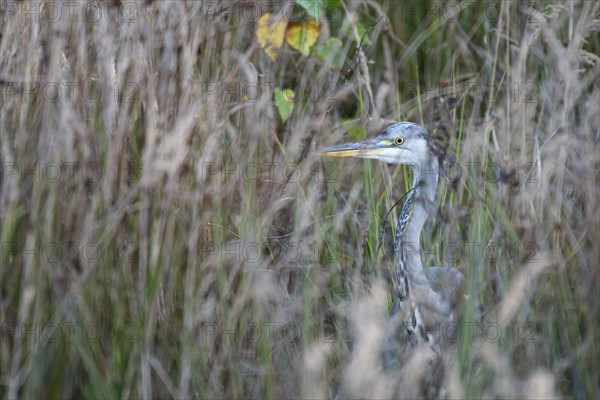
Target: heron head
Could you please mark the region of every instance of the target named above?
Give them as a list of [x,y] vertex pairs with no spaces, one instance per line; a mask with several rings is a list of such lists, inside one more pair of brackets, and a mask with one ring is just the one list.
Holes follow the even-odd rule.
[[426,129],[419,125],[411,122],[398,122],[382,130],[376,137],[360,141],[328,147],[318,153],[323,156],[340,157],[355,157],[375,159],[389,163],[398,164],[421,164],[426,162],[429,158],[431,153],[429,146],[429,133]]

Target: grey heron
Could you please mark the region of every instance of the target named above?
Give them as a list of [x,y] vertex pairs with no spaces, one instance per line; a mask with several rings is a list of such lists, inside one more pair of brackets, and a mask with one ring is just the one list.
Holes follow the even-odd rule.
[[423,268],[421,257],[421,247],[420,238],[422,229],[428,217],[435,209],[435,198],[440,172],[440,161],[434,146],[430,133],[420,125],[410,122],[398,122],[384,129],[375,138],[329,147],[319,152],[321,156],[342,157],[355,157],[380,160],[388,163],[409,165],[412,169],[412,188],[408,194],[398,219],[394,243],[394,257],[395,261],[394,282],[395,294],[391,312],[392,316],[399,314],[406,326],[407,332],[411,336],[415,334],[419,341],[429,342],[431,338],[427,332],[455,319],[454,310],[463,279],[462,275],[457,269],[444,267],[433,267]]

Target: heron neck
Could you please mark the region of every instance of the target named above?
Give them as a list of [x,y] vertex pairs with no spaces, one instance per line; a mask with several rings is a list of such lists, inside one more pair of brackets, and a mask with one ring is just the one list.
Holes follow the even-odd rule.
[[[395,250],[397,259],[405,262],[400,262],[400,267],[406,269],[413,276],[413,280],[418,280],[423,275],[420,251],[421,247],[420,242],[421,231],[430,213],[434,211],[435,207],[434,201],[439,177],[439,165],[434,156],[431,159],[420,165],[412,165],[413,175],[413,188],[409,194],[403,206],[398,222],[396,233],[397,237]],[[410,262],[407,262],[407,258],[410,258]]]

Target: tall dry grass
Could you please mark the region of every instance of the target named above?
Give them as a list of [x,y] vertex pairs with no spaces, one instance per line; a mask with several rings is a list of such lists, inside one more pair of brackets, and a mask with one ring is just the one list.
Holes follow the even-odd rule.
[[[279,13],[292,3],[175,1],[67,3],[0,2],[0,234],[2,247],[0,274],[0,392],[3,397],[200,397],[204,398],[353,397],[405,398],[428,395],[433,380],[444,381],[445,397],[596,398],[600,394],[598,357],[600,212],[598,205],[600,71],[599,6],[595,1],[550,2],[344,2],[324,17],[320,40],[339,37],[348,59],[344,69],[330,69],[320,59],[283,48],[273,63],[255,40],[256,11]],[[422,122],[435,133],[447,155],[439,192],[439,210],[423,230],[424,262],[456,266],[467,278],[459,334],[443,352],[442,369],[433,371],[426,348],[414,354],[402,365],[388,369],[380,356],[388,330],[389,226],[381,235],[385,213],[407,190],[409,170],[367,161],[328,162],[315,157],[313,149],[373,133],[380,119]],[[273,100],[273,88],[295,88],[296,97],[291,117],[282,123]],[[361,49],[356,51],[365,27],[371,26]],[[475,322],[478,304],[484,317],[478,326]]]

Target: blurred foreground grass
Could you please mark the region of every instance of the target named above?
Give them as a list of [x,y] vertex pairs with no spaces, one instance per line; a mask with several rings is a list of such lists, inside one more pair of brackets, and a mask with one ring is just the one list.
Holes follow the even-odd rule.
[[[372,134],[381,119],[422,122],[439,137],[447,155],[438,195],[439,211],[424,229],[425,264],[452,264],[467,276],[466,300],[454,346],[447,354],[448,397],[597,398],[599,394],[599,191],[600,7],[595,1],[552,2],[333,2],[321,12],[318,45],[339,38],[344,66],[310,51],[307,56],[284,44],[272,60],[255,38],[258,18],[268,12],[306,22],[305,8],[291,3],[174,1],[106,2],[94,6],[31,1],[0,3],[0,241],[0,394],[4,397],[185,397],[220,398],[411,397],[426,378],[418,369],[383,370],[374,354],[386,323],[386,279],[392,266],[389,246],[395,211],[381,235],[385,213],[406,193],[409,170],[361,160],[318,160],[313,149]],[[274,89],[294,89],[292,113],[282,122]],[[483,323],[474,327],[474,303],[481,304]]]

